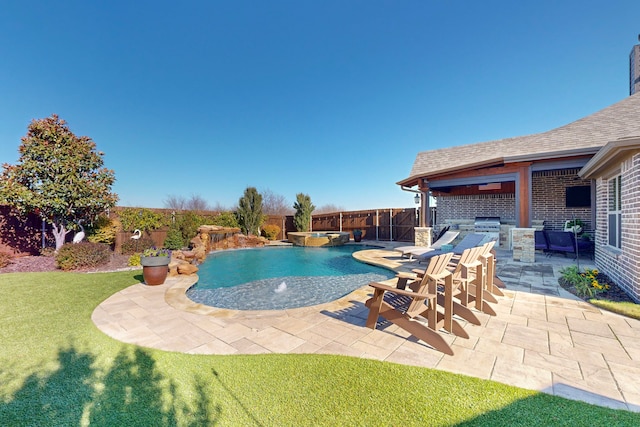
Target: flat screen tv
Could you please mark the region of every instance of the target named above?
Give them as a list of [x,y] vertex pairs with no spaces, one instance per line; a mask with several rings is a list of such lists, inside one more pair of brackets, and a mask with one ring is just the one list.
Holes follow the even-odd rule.
[[591,207],[591,186],[575,186],[573,187],[566,187],[566,207]]

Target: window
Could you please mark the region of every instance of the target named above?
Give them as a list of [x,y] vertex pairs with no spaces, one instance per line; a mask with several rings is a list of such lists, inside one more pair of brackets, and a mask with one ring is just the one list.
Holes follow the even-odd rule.
[[610,179],[608,183],[608,208],[607,212],[608,216],[608,245],[618,248],[621,248],[621,219],[622,215],[621,200],[621,176],[619,175]]

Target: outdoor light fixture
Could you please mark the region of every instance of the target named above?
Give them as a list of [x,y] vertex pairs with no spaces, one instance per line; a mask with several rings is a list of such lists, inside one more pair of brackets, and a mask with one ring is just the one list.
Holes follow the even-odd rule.
[[416,204],[420,204],[421,200],[421,196],[420,194],[416,194],[415,198],[414,199]]

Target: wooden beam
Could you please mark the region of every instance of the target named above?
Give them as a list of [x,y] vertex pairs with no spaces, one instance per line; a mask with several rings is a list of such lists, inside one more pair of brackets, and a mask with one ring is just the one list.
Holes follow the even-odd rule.
[[530,164],[528,165],[521,165],[518,169],[518,193],[516,196],[519,202],[519,208],[517,214],[517,227],[531,227],[531,208],[530,203],[531,173]]

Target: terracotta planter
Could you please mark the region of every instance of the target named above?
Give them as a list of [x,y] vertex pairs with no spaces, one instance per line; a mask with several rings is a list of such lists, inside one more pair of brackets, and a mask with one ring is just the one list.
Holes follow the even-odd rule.
[[164,283],[168,274],[168,266],[170,259],[169,257],[141,257],[141,264],[143,267],[143,276],[145,284],[151,286],[160,285]]

